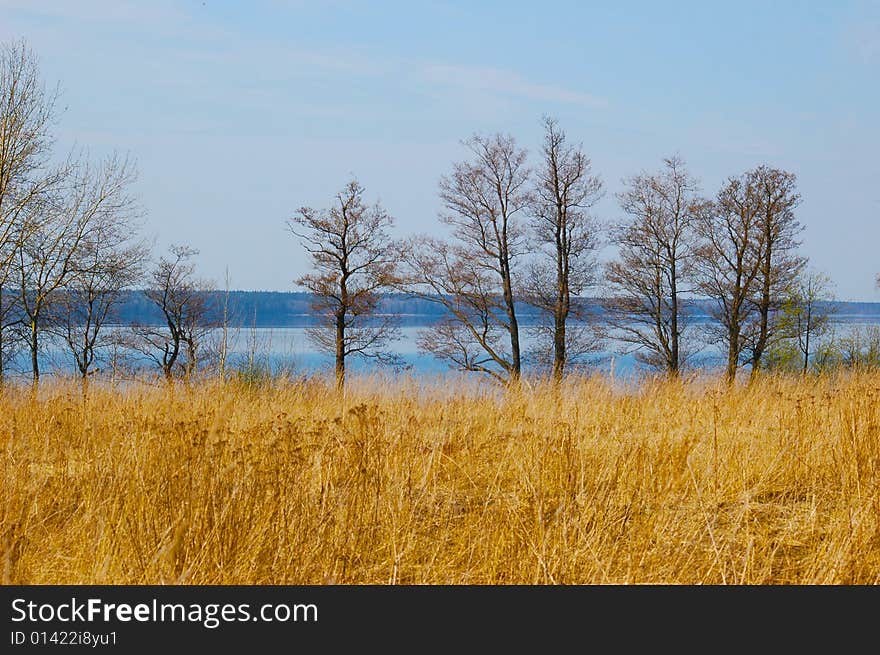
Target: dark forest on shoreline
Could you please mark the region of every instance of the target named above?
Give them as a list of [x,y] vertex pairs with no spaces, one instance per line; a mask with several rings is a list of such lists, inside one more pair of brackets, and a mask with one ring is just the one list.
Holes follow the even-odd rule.
[[[242,326],[263,328],[306,327],[317,325],[321,321],[312,308],[313,294],[302,292],[231,290],[228,294],[228,310],[233,322]],[[402,326],[430,325],[446,315],[442,304],[397,293],[383,294],[379,314],[398,316]],[[120,326],[134,323],[145,324],[161,324],[163,319],[155,304],[151,303],[141,290],[126,291],[118,313]],[[852,319],[880,317],[880,302],[828,301],[827,305],[831,316]],[[709,320],[709,300],[691,300],[688,305],[695,320]],[[576,300],[588,310],[585,315],[602,316],[601,298],[581,298]],[[223,307],[227,292],[220,290],[205,292],[213,300],[208,304],[215,307]],[[527,323],[537,320],[539,313],[535,308],[523,306],[523,317]]]

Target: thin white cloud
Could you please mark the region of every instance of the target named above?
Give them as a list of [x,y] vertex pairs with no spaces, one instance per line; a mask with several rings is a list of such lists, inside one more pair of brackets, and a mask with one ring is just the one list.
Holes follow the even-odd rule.
[[[501,102],[522,98],[548,103],[561,103],[595,108],[607,105],[605,100],[593,95],[555,85],[536,82],[513,70],[475,65],[452,65],[439,61],[414,60],[343,49],[310,49],[270,40],[259,41],[209,20],[199,3],[184,5],[166,0],[143,2],[139,0],[79,0],[75,2],[50,2],[38,0],[0,0],[0,10],[10,13],[9,29],[17,22],[29,32],[39,31],[50,41],[65,41],[68,34],[90,35],[99,26],[123,38],[127,35],[136,44],[144,34],[172,37],[164,53],[153,53],[158,60],[171,54],[178,60],[218,65],[224,62],[233,69],[256,71],[256,80],[266,76],[288,78],[320,74],[344,78],[361,78],[378,77],[398,80],[405,85],[423,86],[427,83],[444,95],[465,93],[482,96],[484,100]],[[300,6],[300,0],[279,0],[270,6],[292,8]],[[47,19],[54,25],[33,25],[32,17]],[[64,32],[57,32],[60,24],[67,26]],[[0,28],[0,37],[7,30]]]
[[880,23],[863,26],[856,31],[855,36],[855,46],[858,53],[861,58],[867,61],[875,61],[880,60]]
[[0,0],[0,10],[26,12],[30,14],[47,18],[90,23],[108,23],[162,25],[184,19],[184,14],[172,4],[156,0],[149,2],[139,2],[135,0],[117,0],[110,2],[103,0],[78,0],[74,2],[43,2],[31,0]]
[[[257,42],[229,33],[222,49],[201,50],[191,49],[178,56],[218,64],[225,62],[233,70],[260,71],[254,77],[258,84],[265,84],[268,79],[292,79],[317,75],[350,80],[360,85],[370,78],[393,80],[413,91],[422,90],[427,83],[437,95],[480,96],[486,101],[506,101],[526,98],[544,103],[560,103],[592,108],[608,106],[604,98],[554,85],[533,82],[515,71],[491,67],[452,65],[436,62],[403,59],[370,53],[336,49],[321,50],[300,48],[274,42]],[[276,91],[271,85],[263,90],[271,97]],[[262,67],[267,62],[271,62],[271,68]]]
[[465,90],[525,98],[547,102],[554,102],[578,105],[589,107],[601,107],[607,105],[606,99],[557,86],[532,82],[516,72],[492,67],[475,67],[438,64],[430,64],[422,67],[420,71],[420,77],[427,82]]
[[63,42],[79,39],[105,38],[109,35],[119,40],[128,39],[135,43],[145,39],[166,38],[191,47],[197,44],[221,43],[227,32],[205,18],[202,5],[188,6],[168,0],[152,0],[145,2],[138,0],[86,0],[49,2],[44,0],[0,0],[0,12],[6,13],[6,25],[0,25],[0,36],[42,36],[51,41],[59,39]]

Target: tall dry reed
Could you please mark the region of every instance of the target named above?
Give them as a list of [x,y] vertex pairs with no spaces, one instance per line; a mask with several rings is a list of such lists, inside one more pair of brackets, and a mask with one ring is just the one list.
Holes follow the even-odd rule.
[[880,583],[880,375],[856,374],[806,379],[767,377],[733,390],[713,381],[690,382],[646,381],[635,389],[617,390],[601,379],[570,379],[561,388],[538,383],[511,392],[356,380],[342,397],[320,382],[251,386],[210,383],[172,389],[147,387],[118,390],[94,384],[85,397],[76,385],[47,385],[36,399],[25,389],[7,389],[0,394],[0,566],[3,583],[191,583],[206,584],[451,583],[743,583]]

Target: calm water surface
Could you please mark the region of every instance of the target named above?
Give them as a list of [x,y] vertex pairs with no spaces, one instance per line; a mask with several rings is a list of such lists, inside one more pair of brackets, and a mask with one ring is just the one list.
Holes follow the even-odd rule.
[[[229,331],[229,361],[231,366],[242,366],[252,359],[262,366],[277,370],[285,370],[302,373],[326,372],[332,370],[333,356],[318,352],[309,340],[305,328],[285,328],[251,328]],[[392,343],[390,349],[401,359],[402,367],[385,369],[386,373],[429,377],[446,374],[451,370],[447,363],[419,350],[416,339],[424,327],[405,327],[400,330],[400,339]],[[609,343],[607,351],[594,354],[584,361],[591,370],[622,377],[637,375],[642,369],[633,354],[622,354],[616,351],[622,344]],[[46,338],[45,349],[41,356],[41,365],[44,372],[73,372],[74,366],[71,357],[59,345]],[[857,317],[837,316],[834,321],[834,331],[840,336],[861,326],[880,326],[880,316]],[[723,360],[717,347],[707,346],[693,358],[693,366],[704,369],[710,369],[720,366]],[[374,372],[378,368],[373,360],[353,356],[348,362],[350,372]],[[27,373],[29,359],[23,352],[16,360],[15,365],[20,372]],[[534,339],[525,329],[522,337],[524,351],[534,346]],[[209,342],[220,343],[220,334],[218,330],[209,338]]]

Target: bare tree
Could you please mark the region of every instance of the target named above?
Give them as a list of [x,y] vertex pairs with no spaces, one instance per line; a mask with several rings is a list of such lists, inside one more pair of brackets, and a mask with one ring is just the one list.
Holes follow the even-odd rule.
[[[537,172],[532,206],[534,235],[541,248],[538,260],[533,267],[526,291],[527,299],[550,319],[551,325],[538,326],[539,343],[543,334],[550,337],[553,352],[552,367],[554,380],[562,380],[568,359],[596,349],[596,340],[582,324],[587,318],[584,303],[572,303],[572,296],[578,297],[596,281],[596,251],[599,245],[598,225],[589,211],[603,196],[601,179],[592,172],[591,162],[583,152],[582,146],[568,146],[565,134],[554,119],[546,116],[543,121],[545,130],[542,163]],[[582,323],[573,330],[569,325],[569,318],[577,318]]]
[[426,237],[418,237],[410,242],[405,255],[405,290],[417,296],[440,304],[446,309],[447,317],[423,335],[420,344],[425,350],[466,370],[485,372],[502,381],[517,381],[521,375],[522,361],[514,275],[516,262],[523,248],[519,215],[530,205],[529,180],[525,150],[519,148],[512,136],[497,134],[490,137],[474,136],[464,143],[472,153],[472,160],[456,163],[450,176],[441,177],[440,196],[447,210],[441,220],[451,228],[453,244]]
[[[117,319],[116,311],[123,297],[123,293],[141,279],[149,251],[147,245],[137,237],[139,211],[133,199],[119,189],[119,197],[113,202],[105,204],[102,211],[93,216],[94,223],[79,246],[75,274],[59,293],[52,307],[53,318],[51,328],[64,342],[75,361],[78,370],[84,381],[92,374],[100,352],[111,346],[112,337],[108,337],[105,326]],[[135,180],[135,171],[127,162],[110,161],[104,170],[117,177],[118,185],[128,185]]]
[[29,235],[22,219],[36,202],[41,202],[48,189],[54,185],[57,175],[47,169],[52,143],[49,131],[54,119],[54,109],[58,91],[50,92],[44,88],[35,56],[23,41],[9,44],[0,44],[0,383],[3,379],[6,365],[10,357],[10,330],[20,324],[18,293],[11,290],[10,285],[15,286],[13,263],[21,241]]
[[422,331],[417,339],[420,349],[450,362],[462,370],[486,373],[504,383],[515,378],[514,365],[510,355],[510,327],[495,272],[484,269],[461,249],[437,238],[422,236],[411,239],[404,251],[405,290],[416,296],[442,304],[447,314],[434,325]]
[[320,325],[308,330],[309,337],[319,349],[334,353],[336,384],[340,389],[344,386],[347,358],[353,355],[369,357],[381,362],[395,361],[385,346],[396,337],[396,324],[393,317],[379,315],[380,291],[392,288],[396,281],[397,250],[389,233],[394,220],[379,203],[369,207],[363,200],[364,188],[353,178],[336,196],[334,204],[326,211],[302,206],[287,225],[310,255],[314,272],[298,278],[295,283],[313,294],[313,308],[320,317]]
[[[764,353],[773,343],[778,331],[776,317],[788,291],[806,264],[806,260],[795,253],[800,243],[797,238],[802,229],[794,214],[794,210],[800,202],[800,197],[796,190],[796,178],[794,174],[766,166],[760,166],[746,174],[759,202],[760,260],[754,303],[757,314],[757,328],[752,341],[747,348],[753,377],[760,370]],[[814,282],[819,281],[813,276],[808,277]]]
[[699,269],[699,291],[712,302],[711,313],[721,326],[714,333],[714,340],[724,345],[726,350],[725,374],[728,381],[733,382],[752,333],[755,331],[755,305],[752,301],[759,287],[762,262],[762,206],[760,193],[749,173],[741,176],[729,178],[719,192],[715,201],[702,216],[698,224],[701,242],[695,260]]
[[27,343],[30,353],[33,378],[36,383],[40,375],[38,355],[40,350],[40,333],[50,326],[53,317],[51,305],[65,286],[87,271],[88,244],[94,243],[101,226],[129,213],[133,203],[129,190],[133,174],[131,165],[127,160],[112,156],[97,166],[81,161],[67,163],[59,188],[41,203],[31,203],[22,222],[27,232],[17,243],[15,264],[20,302],[27,329]]
[[834,309],[832,303],[832,282],[828,276],[811,270],[802,274],[790,284],[786,298],[780,310],[775,328],[778,335],[767,352],[768,364],[778,368],[796,368],[805,376],[810,367],[812,357],[828,345],[822,341],[829,333],[832,326],[830,322]]
[[635,350],[636,356],[640,361],[674,376],[678,375],[690,354],[683,337],[689,325],[690,314],[684,300],[694,289],[693,267],[696,223],[705,209],[706,201],[700,197],[698,183],[687,171],[684,163],[678,156],[664,159],[664,168],[656,174],[641,174],[627,180],[625,190],[616,196],[628,218],[613,227],[611,240],[618,248],[618,258],[607,265],[606,274],[611,293],[606,305],[608,323],[615,332],[614,337]]
[[868,370],[880,368],[880,326],[874,325],[865,326],[861,325],[855,325],[841,336],[833,340],[827,347],[823,348],[825,361],[824,368],[829,369],[841,367],[859,370]]
[[187,246],[177,245],[170,247],[170,257],[162,257],[150,273],[150,287],[144,291],[145,295],[159,310],[164,324],[154,326],[138,324],[132,326],[133,339],[130,346],[156,363],[167,381],[172,382],[176,368],[181,368],[187,380],[194,373],[199,362],[199,347],[202,340],[214,325],[213,310],[210,296],[211,284],[196,277],[194,258],[199,252]]

